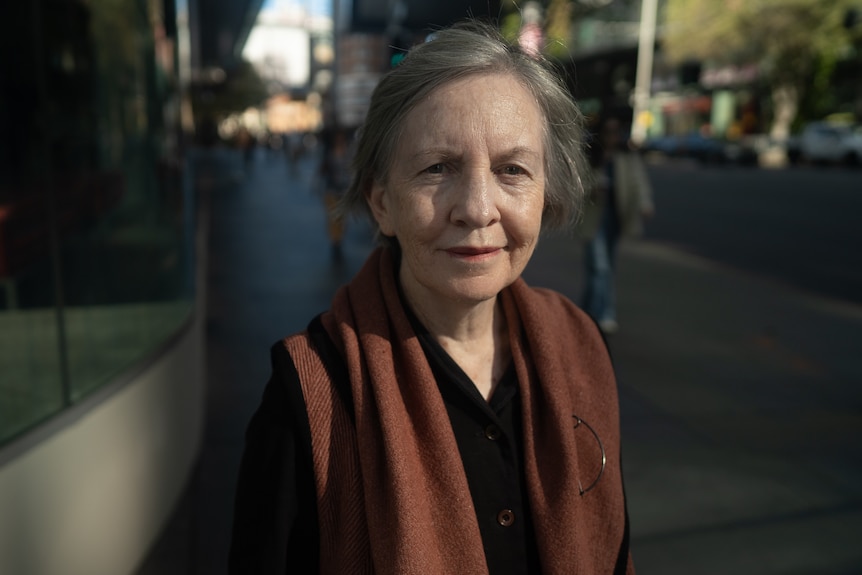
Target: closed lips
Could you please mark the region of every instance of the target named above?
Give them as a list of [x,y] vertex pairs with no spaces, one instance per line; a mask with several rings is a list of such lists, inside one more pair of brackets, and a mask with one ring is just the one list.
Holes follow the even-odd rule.
[[492,247],[482,248],[460,247],[456,248],[452,248],[446,251],[459,255],[481,255],[496,252],[501,248]]

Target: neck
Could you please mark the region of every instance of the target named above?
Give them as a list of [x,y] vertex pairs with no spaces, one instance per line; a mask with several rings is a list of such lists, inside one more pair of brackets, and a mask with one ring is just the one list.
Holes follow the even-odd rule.
[[412,300],[405,290],[405,297],[414,313],[433,337],[470,378],[485,399],[489,400],[507,367],[511,356],[510,352],[506,319],[498,298],[468,305],[432,306],[423,307],[422,302]]

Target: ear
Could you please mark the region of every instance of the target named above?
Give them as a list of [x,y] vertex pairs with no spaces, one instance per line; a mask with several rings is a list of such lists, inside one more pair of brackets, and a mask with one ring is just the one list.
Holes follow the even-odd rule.
[[367,188],[365,196],[371,212],[379,227],[381,233],[387,236],[395,236],[395,228],[393,224],[393,217],[391,203],[391,195],[383,184],[375,180]]

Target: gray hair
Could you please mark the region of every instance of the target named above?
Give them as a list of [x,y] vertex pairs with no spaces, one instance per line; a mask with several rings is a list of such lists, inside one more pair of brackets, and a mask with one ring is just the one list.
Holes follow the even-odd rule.
[[584,195],[584,180],[589,172],[584,154],[585,137],[583,115],[560,76],[547,60],[529,54],[507,42],[496,28],[477,21],[469,20],[436,32],[430,41],[413,47],[396,67],[385,75],[374,90],[365,121],[360,130],[352,165],[353,177],[351,185],[341,200],[340,210],[342,214],[358,211],[370,214],[365,195],[374,182],[383,182],[387,180],[406,116],[413,108],[433,91],[452,81],[474,75],[509,74],[516,78],[533,96],[544,117],[545,171],[545,203],[543,211],[543,229],[564,229],[580,216]]

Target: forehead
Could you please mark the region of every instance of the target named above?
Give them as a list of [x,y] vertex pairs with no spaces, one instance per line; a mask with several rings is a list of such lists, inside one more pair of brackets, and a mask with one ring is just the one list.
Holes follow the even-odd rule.
[[482,133],[511,137],[515,134],[528,135],[537,135],[537,130],[541,132],[544,122],[543,113],[532,93],[512,74],[481,74],[452,80],[434,89],[419,102],[404,118],[404,130],[411,133],[411,137],[452,136]]

